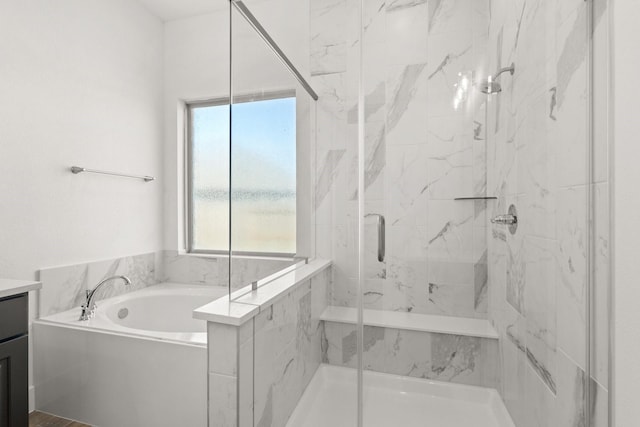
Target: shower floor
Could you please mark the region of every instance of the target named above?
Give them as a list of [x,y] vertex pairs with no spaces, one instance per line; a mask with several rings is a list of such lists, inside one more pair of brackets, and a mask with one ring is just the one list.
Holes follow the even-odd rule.
[[[387,427],[395,425],[401,426],[448,427],[472,426],[477,427],[515,427],[498,393],[491,389],[364,371],[364,427]],[[306,390],[288,422],[286,427],[352,427],[356,425],[356,412],[357,394],[356,390],[357,370],[327,365],[321,365]]]

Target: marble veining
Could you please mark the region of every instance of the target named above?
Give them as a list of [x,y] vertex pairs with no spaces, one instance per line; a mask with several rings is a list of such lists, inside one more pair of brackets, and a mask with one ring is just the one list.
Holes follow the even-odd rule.
[[[332,207],[318,210],[318,223],[337,236],[324,245],[334,258],[339,258],[329,299],[333,305],[354,307],[357,299],[356,272],[350,262],[357,253],[355,199],[365,196],[368,212],[381,211],[387,216],[387,264],[377,266],[371,227],[366,228],[366,274],[364,302],[369,309],[491,318],[502,338],[499,350],[482,342],[452,337],[421,336],[389,328],[367,329],[365,364],[370,370],[388,370],[398,374],[495,386],[500,389],[516,421],[532,420],[531,425],[573,425],[580,422],[578,381],[585,338],[576,332],[584,329],[584,226],[570,218],[586,218],[580,186],[585,175],[575,164],[582,161],[585,135],[578,130],[586,96],[584,2],[424,0],[396,0],[369,2],[365,8],[365,116],[366,122],[365,195],[357,195],[357,153],[354,146],[357,136],[357,68],[352,66],[358,46],[347,22],[349,6],[340,1],[316,0],[312,1],[312,50],[319,45],[316,66],[319,83],[325,98],[318,113],[332,119],[330,130],[320,131],[316,200]],[[355,365],[355,331],[349,326],[326,321],[318,330],[318,346],[323,361],[340,365]],[[473,91],[456,111],[452,101],[461,72],[480,78],[514,61],[517,74],[501,76],[502,92],[488,98]],[[524,220],[515,238],[503,227],[488,224],[489,217],[504,213],[511,202],[516,203]],[[453,202],[453,198],[470,195],[497,196],[496,202],[470,203]],[[504,358],[499,382],[497,361]],[[331,13],[337,25],[324,22]],[[559,406],[567,413],[560,417]]]
[[433,28],[435,23],[438,19],[443,7],[443,5],[447,0],[435,0],[429,2],[429,29]]
[[387,123],[388,131],[392,131],[407,110],[416,92],[416,83],[421,77],[427,65],[425,62],[421,64],[411,64],[406,66],[400,76],[396,86],[392,90],[387,113]]
[[82,305],[85,301],[85,291],[94,288],[102,279],[115,275],[127,275],[131,280],[133,285],[127,286],[115,281],[112,286],[104,287],[99,295],[100,299],[108,298],[158,283],[160,278],[156,269],[158,255],[154,253],[149,253],[109,260],[86,263],[64,267],[48,268],[39,270],[39,276],[43,286],[41,290],[39,302],[39,313],[41,317],[67,310]]
[[447,53],[436,68],[428,76],[428,80],[432,80],[435,76],[441,73],[445,73],[447,67],[453,62],[457,59],[470,52],[473,46],[467,46],[461,51],[457,53]]
[[337,169],[341,159],[344,155],[346,150],[330,150],[326,155],[321,166],[316,185],[316,207],[320,206],[330,191],[337,174]]
[[284,426],[304,390],[322,361],[327,358],[329,344],[323,323],[318,318],[327,306],[328,289],[331,281],[331,269],[312,277],[308,284],[293,291],[257,316],[255,320],[254,342],[255,368],[253,376],[254,388],[248,391],[252,394],[255,425],[267,426]]
[[481,141],[485,140],[484,136],[483,127],[483,123],[474,120],[473,139],[476,141]]
[[[365,284],[364,305],[373,309],[478,317],[486,317],[490,281],[483,279],[481,263],[473,270],[487,245],[481,222],[486,218],[485,207],[476,210],[475,205],[452,202],[455,197],[487,192],[487,173],[474,165],[486,157],[486,150],[473,144],[485,144],[485,108],[483,100],[473,93],[462,109],[455,111],[452,106],[452,85],[458,81],[458,72],[473,74],[485,68],[480,52],[486,51],[489,14],[482,7],[468,0],[446,0],[435,2],[419,0],[368,1],[364,6],[365,126],[365,195],[357,193],[357,153],[353,144],[357,135],[357,92],[352,84],[357,78],[357,69],[350,66],[357,57],[358,41],[346,18],[355,5],[333,0],[314,0],[311,4],[311,52],[319,46],[347,46],[347,62],[337,50],[319,59],[318,67],[312,66],[313,79],[321,95],[319,121],[323,122],[318,135],[318,165],[316,175],[316,222],[336,236],[320,246],[336,260],[335,281],[330,297],[333,305],[353,306],[357,300],[356,272],[349,262],[355,256],[356,244],[355,203],[358,197],[365,197],[368,212],[383,213],[387,219],[387,258],[384,264],[375,260],[375,225],[365,224]],[[334,347],[329,339],[325,344],[329,354]],[[336,22],[326,22],[331,15]]]
[[480,258],[474,266],[474,307],[478,310],[483,301],[487,298],[488,286],[488,264],[487,259],[489,251],[485,250]]
[[525,263],[523,257],[522,240],[514,242],[507,238],[508,246],[508,265],[506,275],[507,273],[507,288],[506,299],[513,308],[523,315],[524,312],[524,297],[525,275]]
[[392,12],[404,9],[411,8],[423,4],[427,3],[427,0],[391,0],[386,7],[386,12]]
[[[563,43],[562,50],[557,61],[558,75],[557,98],[557,102],[559,106],[563,105],[566,89],[582,62],[586,60],[588,45],[585,35],[588,20],[590,15],[588,10],[589,4],[585,4],[579,6],[573,14],[573,22],[565,24],[562,26],[571,25],[571,29],[564,39]],[[600,7],[594,7],[593,25],[597,25],[604,14],[606,8]]]
[[[386,134],[384,126],[380,126],[380,128],[372,131],[370,135],[366,135],[367,142],[366,143],[367,156],[365,162],[365,190],[369,188],[378,178],[384,169],[386,161],[386,151],[385,136]],[[357,190],[351,200],[357,200]]]
[[[370,123],[372,117],[382,110],[384,110],[386,97],[386,82],[379,82],[371,92],[365,95],[365,123]],[[350,124],[356,124],[358,121],[358,105],[356,104],[348,111],[347,122]]]
[[440,240],[448,250],[450,241],[460,244],[461,240],[458,233],[458,229],[471,221],[472,217],[466,217],[459,221],[447,221],[442,227],[428,242],[429,245],[432,245]]
[[550,95],[551,93],[550,99],[549,116],[552,120],[556,121],[557,119],[555,112],[557,105],[557,89],[558,88],[554,87],[550,89],[549,88]]
[[480,348],[480,338],[467,337],[439,334],[432,336],[432,366],[433,378],[451,381],[458,377],[474,371]]
[[[497,385],[497,366],[495,358],[497,353],[497,341],[489,339],[370,326],[363,326],[363,358],[365,370],[430,379],[493,387]],[[323,361],[339,366],[356,367],[357,351],[357,337],[356,326],[325,321],[325,327],[329,350],[323,354]]]

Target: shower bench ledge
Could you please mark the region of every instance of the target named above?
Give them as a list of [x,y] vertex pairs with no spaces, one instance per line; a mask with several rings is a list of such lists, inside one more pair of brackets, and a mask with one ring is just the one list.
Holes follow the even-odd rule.
[[[367,326],[381,327],[426,332],[458,335],[494,339],[499,339],[498,333],[488,320],[482,319],[401,312],[365,309],[363,313],[363,323]],[[340,323],[357,324],[357,309],[349,307],[328,306],[319,319],[326,321]]]

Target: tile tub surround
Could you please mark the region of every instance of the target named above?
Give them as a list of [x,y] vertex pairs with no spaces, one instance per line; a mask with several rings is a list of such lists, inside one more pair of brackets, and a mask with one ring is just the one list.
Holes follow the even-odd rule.
[[330,262],[315,260],[291,273],[280,278],[245,297],[247,302],[231,302],[224,298],[199,309],[193,314],[197,318],[208,319],[209,361],[209,426],[284,426],[309,382],[320,365],[323,345],[320,316],[326,307],[331,275]]
[[[118,281],[103,288],[98,296],[102,299],[132,291],[162,282],[167,282],[228,287],[229,279],[228,274],[229,270],[228,257],[207,256],[179,253],[175,251],[162,251],[60,267],[41,269],[39,275],[43,286],[40,296],[40,317],[61,312],[81,305],[85,299],[85,291],[94,287],[104,278],[114,275],[127,275],[132,281],[132,286],[126,286]],[[232,260],[233,282],[247,284],[263,278],[292,264],[292,260],[272,258],[239,257]]]
[[39,277],[42,284],[39,301],[39,316],[42,317],[61,312],[82,305],[86,299],[85,292],[94,288],[102,279],[115,275],[127,275],[133,283],[128,287],[121,281],[115,281],[111,284],[102,288],[97,298],[103,299],[139,289],[159,283],[159,274],[160,258],[159,253],[148,253],[144,254],[68,266],[42,269],[39,272]]
[[[227,287],[229,282],[229,261],[227,256],[189,254],[171,250],[162,251],[163,275],[163,281],[202,285],[214,285]],[[238,257],[234,256],[232,260],[232,285],[243,287],[253,282],[264,278],[293,264],[293,260],[285,258],[253,257]]]

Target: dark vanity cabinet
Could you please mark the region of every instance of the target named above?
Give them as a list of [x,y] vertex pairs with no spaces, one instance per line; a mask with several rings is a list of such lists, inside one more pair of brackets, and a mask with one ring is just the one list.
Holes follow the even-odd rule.
[[0,427],[28,427],[28,293],[0,298]]

